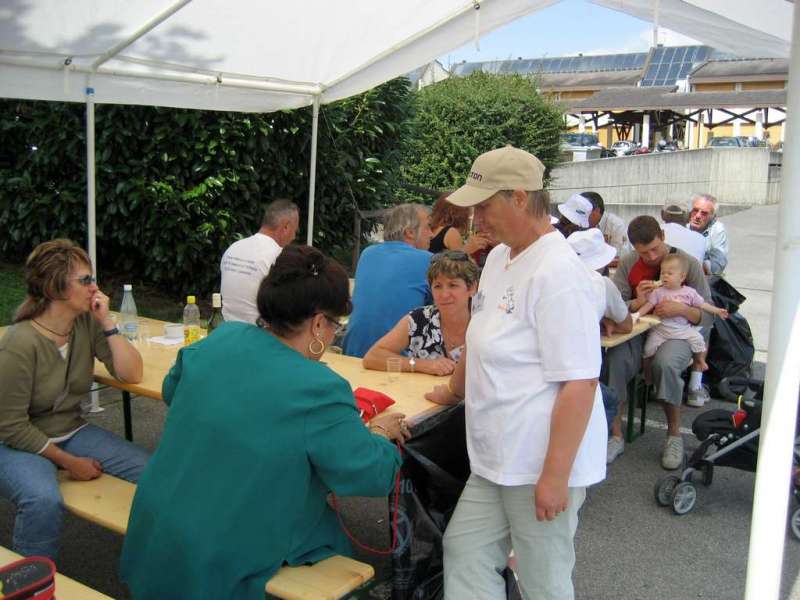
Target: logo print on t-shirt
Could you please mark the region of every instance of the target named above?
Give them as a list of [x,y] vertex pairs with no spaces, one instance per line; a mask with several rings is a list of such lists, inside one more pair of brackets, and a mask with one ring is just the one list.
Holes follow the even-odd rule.
[[471,306],[471,311],[473,315],[476,314],[482,310],[485,299],[484,291],[478,291],[472,299]]
[[506,290],[501,300],[501,302],[498,306],[499,309],[503,311],[507,314],[512,314],[515,308],[514,297],[514,290],[513,286],[509,286]]

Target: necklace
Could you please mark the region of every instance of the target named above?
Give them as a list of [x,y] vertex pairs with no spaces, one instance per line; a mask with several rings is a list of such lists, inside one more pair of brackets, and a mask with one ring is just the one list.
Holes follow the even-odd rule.
[[65,334],[56,331],[44,325],[38,321],[34,319],[31,320],[40,327],[53,334],[62,337],[69,337],[72,332],[72,328]]

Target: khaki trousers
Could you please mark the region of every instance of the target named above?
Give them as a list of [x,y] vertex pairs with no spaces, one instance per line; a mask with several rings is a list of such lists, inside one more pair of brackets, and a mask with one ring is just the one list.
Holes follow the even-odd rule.
[[444,535],[444,584],[445,600],[492,600],[505,598],[505,583],[501,574],[508,563],[509,552],[513,548],[517,562],[516,572],[519,578],[524,598],[531,600],[573,600],[574,594],[571,576],[575,561],[573,540],[578,523],[578,512],[585,498],[585,487],[569,488],[568,509],[552,521],[536,521],[534,500],[535,486],[500,486],[472,473],[467,483]]

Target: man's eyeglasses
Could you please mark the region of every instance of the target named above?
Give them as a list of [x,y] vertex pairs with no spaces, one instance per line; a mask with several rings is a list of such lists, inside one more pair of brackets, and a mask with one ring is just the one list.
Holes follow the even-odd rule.
[[80,276],[74,278],[83,286],[87,287],[95,283],[96,283],[96,278],[90,274]]
[[441,260],[466,261],[471,261],[470,257],[462,250],[445,250],[434,255],[431,259],[431,263],[435,263]]

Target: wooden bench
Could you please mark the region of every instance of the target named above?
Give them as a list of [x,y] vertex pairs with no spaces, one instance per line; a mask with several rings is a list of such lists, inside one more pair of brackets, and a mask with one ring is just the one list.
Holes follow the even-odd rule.
[[[57,600],[112,600],[111,598],[63,575],[56,573],[55,578],[56,589],[55,589]],[[4,566],[21,559],[21,556],[1,546],[0,547],[0,565]]]
[[[285,600],[337,600],[367,582],[375,575],[372,566],[341,556],[334,556],[310,566],[284,567],[267,583],[266,592]],[[123,535],[126,533],[129,516],[136,488],[134,484],[106,474],[90,481],[76,481],[69,478],[66,472],[59,471],[60,488],[66,509],[83,518]]]

